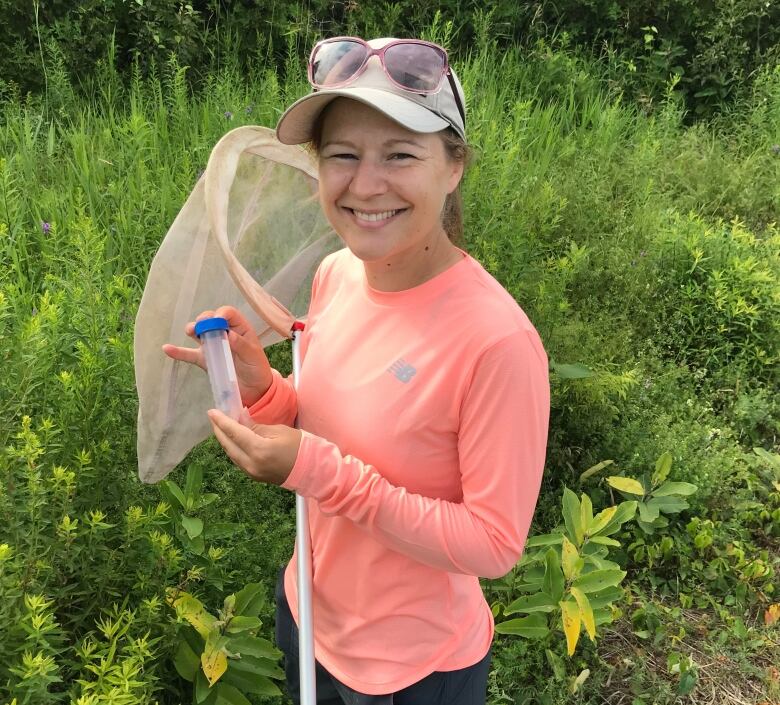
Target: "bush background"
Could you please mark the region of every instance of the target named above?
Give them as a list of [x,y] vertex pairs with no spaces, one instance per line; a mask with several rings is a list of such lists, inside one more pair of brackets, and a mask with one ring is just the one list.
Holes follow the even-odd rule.
[[737,0],[702,3],[695,0],[632,1],[624,0],[598,0],[518,3],[513,0],[496,0],[488,4],[466,0],[374,2],[319,0],[298,1],[284,0],[84,0],[76,4],[65,0],[0,0],[4,31],[0,37],[0,73],[7,91],[11,83],[23,93],[45,89],[47,63],[58,62],[70,75],[88,81],[94,65],[111,52],[120,71],[126,74],[136,61],[144,73],[165,63],[170,52],[175,52],[193,80],[201,82],[212,68],[237,57],[243,68],[260,59],[283,65],[289,52],[302,53],[319,37],[348,33],[364,36],[416,36],[429,25],[436,11],[456,26],[448,48],[463,56],[478,43],[477,29],[485,12],[491,15],[491,34],[500,48],[515,46],[531,47],[540,40],[578,47],[610,64],[621,89],[648,106],[662,94],[671,75],[681,76],[675,88],[695,114],[711,114],[747,90],[761,67],[777,61],[780,53],[780,5],[764,0]]
[[[618,501],[602,475],[642,476],[664,451],[673,454],[672,479],[697,484],[691,503],[662,534],[648,535],[632,525],[619,534],[618,560],[629,576],[612,624],[568,660],[560,631],[544,643],[497,637],[489,703],[565,703],[776,702],[780,697],[776,593],[780,531],[778,375],[780,356],[780,68],[777,61],[777,6],[736,2],[653,6],[596,3],[478,7],[454,3],[436,16],[426,3],[309,5],[238,3],[175,5],[154,2],[0,3],[0,15],[9,47],[0,57],[0,503],[0,703],[177,703],[191,700],[191,686],[178,676],[172,664],[181,623],[165,603],[165,588],[182,587],[199,596],[214,613],[226,595],[255,580],[266,584],[269,599],[277,569],[292,553],[293,505],[290,493],[251,483],[228,464],[213,441],[203,444],[170,476],[184,488],[189,470],[204,472],[202,494],[215,496],[193,513],[205,523],[203,550],[183,534],[170,492],[137,483],[134,434],[136,407],[132,365],[133,322],[151,258],[222,134],[241,124],[273,125],[284,106],[306,91],[303,68],[310,43],[321,33],[418,33],[448,45],[469,97],[469,133],[478,156],[465,181],[467,248],[503,283],[533,320],[554,363],[548,461],[533,534],[559,525],[562,487],[590,494],[597,509]],[[513,599],[513,575],[483,585],[492,604]],[[602,460],[614,460],[608,471],[581,480],[583,471]],[[590,376],[572,380],[561,364],[584,364]],[[282,345],[272,351],[274,364],[287,371],[289,352]],[[271,635],[273,604],[264,606],[262,634]],[[585,687],[574,685],[586,668]]]

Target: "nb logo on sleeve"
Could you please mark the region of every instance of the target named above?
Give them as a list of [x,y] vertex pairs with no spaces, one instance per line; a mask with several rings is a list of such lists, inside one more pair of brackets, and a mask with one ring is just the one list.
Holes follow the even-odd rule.
[[401,358],[391,365],[388,369],[397,379],[404,383],[408,383],[417,371],[415,368],[407,363]]

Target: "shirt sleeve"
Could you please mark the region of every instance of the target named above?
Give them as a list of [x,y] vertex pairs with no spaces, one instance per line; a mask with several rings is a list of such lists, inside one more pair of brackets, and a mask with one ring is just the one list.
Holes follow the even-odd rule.
[[479,356],[462,402],[458,440],[459,468],[463,493],[462,501],[456,502],[414,494],[387,481],[378,469],[352,456],[343,456],[335,444],[305,431],[293,470],[283,486],[317,501],[322,513],[348,518],[385,545],[423,563],[442,570],[490,578],[501,577],[515,565],[522,553],[538,497],[545,457],[549,415],[548,359],[535,331],[521,330],[498,341]]
[[[281,424],[293,426],[297,415],[297,396],[292,375],[285,378],[276,370],[272,368],[272,381],[270,386],[263,396],[247,409],[254,422],[266,425]],[[310,314],[315,306],[324,263],[321,263],[313,278],[310,302]],[[308,341],[305,328],[301,340],[301,360],[305,357]]]
[[293,425],[297,414],[297,397],[291,376],[285,379],[277,370],[272,368],[272,382],[269,388],[261,398],[248,408],[248,412],[252,419],[257,423],[268,425],[277,424]]

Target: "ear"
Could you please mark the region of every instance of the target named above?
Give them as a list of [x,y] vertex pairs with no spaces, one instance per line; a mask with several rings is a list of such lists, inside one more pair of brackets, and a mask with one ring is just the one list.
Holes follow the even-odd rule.
[[463,177],[464,169],[464,163],[461,161],[450,160],[450,175],[448,181],[448,189],[447,193],[450,194],[455,190]]

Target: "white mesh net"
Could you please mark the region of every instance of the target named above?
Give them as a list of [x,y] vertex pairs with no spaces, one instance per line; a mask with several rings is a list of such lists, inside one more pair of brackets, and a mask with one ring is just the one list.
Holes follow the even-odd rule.
[[134,345],[136,382],[139,399],[137,434],[139,477],[145,482],[156,482],[165,477],[193,447],[212,433],[206,411],[213,406],[208,378],[199,368],[167,357],[160,348],[165,343],[188,347],[192,342],[184,333],[185,325],[203,311],[231,304],[240,310],[254,326],[265,347],[289,336],[293,321],[306,315],[314,272],[323,257],[343,245],[322,214],[317,199],[316,164],[305,148],[280,144],[271,129],[250,126],[238,128],[225,135],[213,149],[206,170],[173,223],[154,258],[136,319]]

